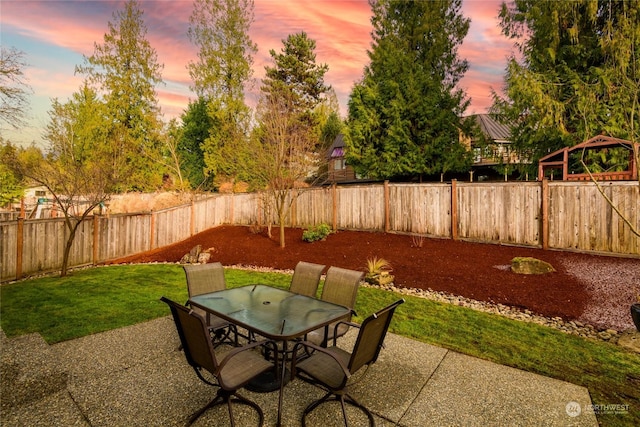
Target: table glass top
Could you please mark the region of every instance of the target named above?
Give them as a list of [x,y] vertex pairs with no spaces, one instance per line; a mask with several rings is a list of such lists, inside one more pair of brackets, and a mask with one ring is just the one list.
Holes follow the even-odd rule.
[[265,285],[250,285],[197,296],[189,298],[192,304],[237,324],[252,330],[272,339],[286,339],[300,336],[312,330],[348,316],[350,309],[346,307]]

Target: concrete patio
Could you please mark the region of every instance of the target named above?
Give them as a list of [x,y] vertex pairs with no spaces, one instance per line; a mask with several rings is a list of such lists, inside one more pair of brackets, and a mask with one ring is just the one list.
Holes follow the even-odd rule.
[[[164,317],[153,321],[49,346],[37,333],[8,340],[0,331],[2,401],[1,426],[160,426],[183,425],[188,416],[211,400],[216,390],[200,382],[178,349],[179,341],[172,318]],[[375,413],[376,425],[413,427],[454,425],[465,426],[598,426],[595,415],[584,409],[592,403],[586,388],[478,359],[389,333],[380,358],[353,390],[355,396]],[[303,408],[323,394],[322,390],[296,379],[284,387],[283,426],[299,426]],[[242,394],[258,403],[265,413],[265,426],[274,426],[276,421],[278,392],[260,394],[243,390]],[[319,408],[308,418],[309,426],[342,426],[339,404],[332,403]],[[224,406],[218,406],[204,414],[193,426],[228,426],[228,415]],[[233,406],[236,419],[241,426],[257,426],[257,415],[242,406]],[[366,418],[354,410],[350,414],[352,426],[366,425]],[[342,342],[346,349],[352,345],[355,333],[351,332]]]

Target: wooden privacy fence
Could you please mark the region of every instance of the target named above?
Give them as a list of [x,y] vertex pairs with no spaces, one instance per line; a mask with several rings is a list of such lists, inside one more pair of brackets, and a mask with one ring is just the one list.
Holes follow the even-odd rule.
[[[395,232],[475,241],[640,257],[640,240],[599,192],[595,184],[582,182],[464,183],[453,182],[445,184],[398,184],[392,183],[314,188],[302,190],[293,202],[287,226],[306,227],[322,223],[330,224],[334,229],[344,229]],[[71,251],[69,267],[95,264],[179,242],[207,229],[224,224],[266,224],[268,215],[259,193],[228,195],[216,195],[184,205],[155,212],[90,217],[80,227]],[[37,273],[60,270],[64,246],[68,234],[62,218],[0,222],[0,280],[6,281]],[[637,182],[609,182],[601,184],[605,193],[625,218],[640,230],[640,187]]]

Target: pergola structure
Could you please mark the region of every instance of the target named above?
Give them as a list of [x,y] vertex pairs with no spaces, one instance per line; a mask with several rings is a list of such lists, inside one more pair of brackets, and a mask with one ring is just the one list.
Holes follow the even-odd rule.
[[562,169],[562,180],[569,181],[582,181],[592,179],[588,173],[569,173],[569,160],[572,153],[584,150],[615,148],[623,147],[629,150],[629,160],[627,169],[623,171],[592,173],[593,177],[600,180],[634,180],[638,179],[638,166],[634,154],[634,144],[636,153],[640,149],[639,144],[626,140],[600,135],[571,147],[565,147],[539,159],[538,180],[542,180],[545,175],[545,171],[551,169]]

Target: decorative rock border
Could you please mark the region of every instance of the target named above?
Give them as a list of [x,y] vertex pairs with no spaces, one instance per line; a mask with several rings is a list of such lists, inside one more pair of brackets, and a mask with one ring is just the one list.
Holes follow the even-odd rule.
[[[576,320],[566,321],[560,317],[549,318],[535,314],[529,310],[522,310],[502,304],[489,303],[430,289],[425,289],[398,287],[393,284],[378,286],[362,282],[361,286],[381,289],[405,295],[428,299],[433,301],[461,306],[488,313],[495,314],[515,320],[534,323],[556,329],[566,333],[586,338],[617,344],[621,336],[632,334],[640,334],[635,331],[619,331],[609,328],[600,330],[593,326]],[[265,267],[239,265],[227,266],[233,268],[265,272],[279,272],[292,275],[293,270],[277,270]]]
[[[446,303],[469,308],[479,311],[502,316],[514,320],[534,323],[556,329],[566,333],[586,338],[617,344],[622,336],[625,341],[633,340],[635,347],[631,348],[625,344],[624,347],[633,351],[639,352],[635,343],[640,333],[634,330],[620,331],[613,329],[597,329],[593,325],[585,324],[576,320],[566,321],[560,317],[549,318],[535,314],[529,310],[521,310],[510,306],[475,300],[464,297],[430,289],[425,289],[397,287],[393,283],[383,286],[371,285],[363,281],[360,286],[381,289],[405,295],[428,299],[437,302]],[[277,272],[287,274],[293,274],[293,270],[280,270],[267,267],[240,265],[229,265],[228,268],[266,272]],[[50,275],[53,273],[45,273],[24,278],[19,281]],[[181,264],[170,262],[153,262],[152,264]],[[95,268],[95,266],[86,266],[73,269],[78,270],[90,268]],[[105,267],[124,264],[115,264],[111,265],[101,265]]]
[[373,286],[365,283],[361,286],[378,288],[401,294],[423,298],[438,302],[451,304],[461,306],[488,313],[495,314],[514,320],[534,323],[556,329],[566,333],[588,338],[609,342],[616,344],[620,335],[619,331],[612,329],[599,330],[592,326],[575,320],[567,321],[559,317],[548,318],[535,314],[529,310],[520,310],[516,308],[502,304],[498,304],[475,300],[443,292],[430,289],[425,290],[421,289],[397,287],[393,284],[384,286]]

